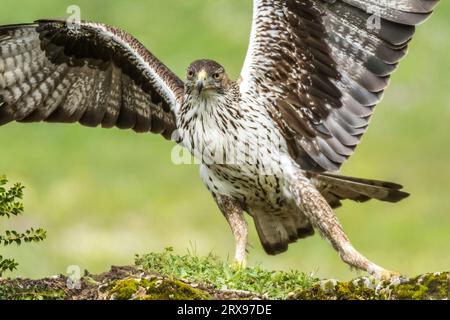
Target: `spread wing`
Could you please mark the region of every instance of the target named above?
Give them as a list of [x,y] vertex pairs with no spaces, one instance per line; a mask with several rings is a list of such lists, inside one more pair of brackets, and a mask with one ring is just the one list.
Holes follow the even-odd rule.
[[271,116],[281,129],[288,143],[291,154],[305,170],[334,171],[351,155],[366,129],[376,104],[380,102],[383,92],[388,85],[389,76],[396,68],[399,61],[406,54],[408,43],[414,34],[415,26],[428,17],[439,0],[254,0],[254,15],[250,46],[241,76],[241,92],[266,105]]
[[77,25],[68,25],[65,21],[41,20],[31,24],[13,25],[0,27],[0,125],[13,121],[26,122],[35,122],[42,121],[67,123],[78,122],[87,126],[117,127],[123,129],[132,129],[138,132],[150,132],[159,133],[168,138],[176,127],[174,112],[182,97],[184,83],[156,58],[140,43],[126,32],[106,25],[84,22]]

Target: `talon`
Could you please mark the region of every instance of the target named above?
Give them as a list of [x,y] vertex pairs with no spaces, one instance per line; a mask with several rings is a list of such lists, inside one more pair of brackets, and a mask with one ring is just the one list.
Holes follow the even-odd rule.
[[383,271],[377,272],[373,275],[379,280],[386,281],[388,281],[394,278],[398,278],[402,275],[398,272],[397,272],[386,270],[381,270]]

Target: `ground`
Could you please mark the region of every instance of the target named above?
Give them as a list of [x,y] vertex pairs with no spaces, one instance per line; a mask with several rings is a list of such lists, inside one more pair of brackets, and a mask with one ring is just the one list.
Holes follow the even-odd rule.
[[410,279],[402,278],[380,282],[368,277],[358,278],[349,282],[341,282],[333,279],[321,280],[297,271],[286,272],[274,271],[265,271],[258,267],[242,269],[234,269],[227,263],[214,256],[200,257],[189,255],[179,256],[168,249],[161,253],[154,253],[136,257],[135,266],[113,267],[109,271],[99,275],[93,275],[86,271],[84,276],[78,281],[59,275],[39,280],[20,279],[0,279],[0,299],[31,299],[44,300],[48,299],[89,300],[95,299],[106,300],[185,300],[236,299],[243,300],[266,299],[286,299],[365,300],[396,299],[423,300],[450,299],[450,272],[424,274]]

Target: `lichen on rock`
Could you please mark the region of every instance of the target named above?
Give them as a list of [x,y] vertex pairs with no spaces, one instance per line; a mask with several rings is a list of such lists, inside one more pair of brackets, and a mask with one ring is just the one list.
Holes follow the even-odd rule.
[[409,279],[407,278],[394,278],[389,281],[384,281],[378,282],[372,278],[359,278],[349,282],[341,282],[334,280],[326,280],[318,282],[308,289],[304,289],[297,291],[290,295],[290,299],[309,300],[437,300],[450,299],[450,272],[442,272],[440,273],[432,273],[426,274]]
[[271,299],[324,300],[425,300],[450,300],[450,272],[431,273],[418,276],[414,278],[395,278],[389,281],[378,281],[370,277],[363,277],[347,282],[339,281],[332,279],[310,282],[300,281],[304,285],[298,286],[299,281],[293,281],[292,274],[278,273],[276,278],[272,277],[261,271],[256,272],[252,278],[246,277],[247,280],[264,281],[266,287],[271,285],[270,281],[275,281],[277,286],[286,285],[283,289],[286,294],[271,295],[269,291],[257,285],[258,291],[245,291],[225,288],[218,283],[190,280],[180,276],[175,276],[148,268],[137,266],[125,266],[123,267],[112,267],[110,271],[97,275],[86,273],[75,287],[68,286],[70,279],[62,275],[38,280],[20,279],[0,279],[0,300],[6,299],[13,300],[45,300],[50,299],[65,300],[206,300],[213,299],[236,300]]
[[422,275],[412,279],[406,280],[400,284],[391,288],[391,297],[395,299],[431,300],[444,299],[450,299],[450,272],[442,272],[440,273],[431,273]]
[[23,279],[25,280],[17,279],[7,281],[0,281],[0,300],[62,300],[66,298],[66,294],[64,290],[55,279],[33,280]]
[[208,300],[212,298],[210,294],[205,291],[195,288],[190,285],[178,280],[159,277],[153,277],[151,278],[144,278],[140,279],[136,278],[129,278],[116,281],[116,282],[110,291],[109,299],[125,300],[195,300]]

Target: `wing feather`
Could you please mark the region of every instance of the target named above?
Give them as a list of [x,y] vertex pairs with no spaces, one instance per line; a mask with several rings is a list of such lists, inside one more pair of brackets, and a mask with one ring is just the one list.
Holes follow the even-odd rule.
[[176,127],[175,112],[182,98],[184,83],[146,49],[143,45],[126,32],[106,25],[86,22],[74,27],[57,20],[39,20],[34,23],[0,26],[0,106],[0,125],[13,121],[26,122],[36,122],[41,121],[66,123],[79,122],[83,125],[91,127],[101,126],[107,128],[116,127],[124,129],[132,129],[138,132],[155,132],[169,138]]
[[422,22],[430,15],[439,0],[254,0],[254,14],[250,45],[241,75],[241,93],[248,96],[265,106],[285,137],[291,154],[304,169],[316,171],[336,171],[353,152],[367,128],[375,106],[381,101],[384,91],[388,85],[390,76],[396,69],[400,60],[406,55],[408,44],[414,33],[416,25]]

